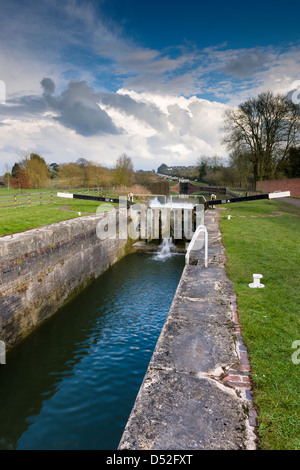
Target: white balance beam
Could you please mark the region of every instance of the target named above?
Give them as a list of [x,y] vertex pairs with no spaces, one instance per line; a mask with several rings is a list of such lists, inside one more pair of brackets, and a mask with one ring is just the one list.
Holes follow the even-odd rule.
[[290,196],[290,191],[284,191],[282,192],[278,191],[280,192],[269,193],[269,199],[277,198],[288,197]]
[[72,198],[73,198],[73,194],[69,193],[62,193],[58,192],[57,195],[57,197]]

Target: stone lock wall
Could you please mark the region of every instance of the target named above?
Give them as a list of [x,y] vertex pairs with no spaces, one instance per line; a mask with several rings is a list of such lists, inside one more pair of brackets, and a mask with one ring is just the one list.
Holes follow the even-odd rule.
[[69,298],[95,278],[101,274],[125,254],[128,246],[127,240],[111,239],[100,240],[97,236],[96,231],[97,224],[100,220],[99,216],[88,216],[61,222],[20,233],[7,236],[0,238],[0,340],[4,342],[7,349],[16,344],[45,319],[57,311]]

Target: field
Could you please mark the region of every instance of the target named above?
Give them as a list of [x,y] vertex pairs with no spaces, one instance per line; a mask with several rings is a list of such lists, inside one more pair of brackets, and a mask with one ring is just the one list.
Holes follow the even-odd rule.
[[[85,215],[91,214],[96,212],[98,207],[104,205],[96,201],[88,201],[63,198],[57,198],[55,191],[51,202],[49,189],[43,190],[22,190],[24,195],[36,193],[37,198],[31,197],[31,207],[28,206],[28,196],[17,195],[15,207],[13,196],[17,192],[14,190],[0,189],[0,196],[5,196],[4,199],[0,198],[0,236],[6,235],[19,232],[60,221]],[[2,207],[9,204],[12,207]],[[1,202],[3,199],[9,201],[7,202]],[[39,198],[42,192],[42,199]]]
[[[300,298],[300,209],[284,202],[263,200],[254,202],[234,203],[221,212],[220,226],[222,230],[227,259],[227,275],[234,282],[238,305],[238,310],[244,341],[247,346],[252,372],[254,403],[258,412],[260,448],[267,450],[300,450],[300,405],[299,401],[300,369],[300,320],[299,316]],[[263,274],[261,282],[266,286],[262,289],[251,289],[247,286],[253,280],[253,273]],[[230,213],[231,219],[226,218]]]

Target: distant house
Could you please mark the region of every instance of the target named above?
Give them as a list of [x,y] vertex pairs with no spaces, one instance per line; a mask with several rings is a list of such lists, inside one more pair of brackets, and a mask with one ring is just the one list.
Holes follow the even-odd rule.
[[180,170],[193,170],[197,167],[193,166],[172,166],[167,168],[169,170],[167,171]]
[[2,177],[0,177],[0,188],[5,187],[5,185],[4,178]]

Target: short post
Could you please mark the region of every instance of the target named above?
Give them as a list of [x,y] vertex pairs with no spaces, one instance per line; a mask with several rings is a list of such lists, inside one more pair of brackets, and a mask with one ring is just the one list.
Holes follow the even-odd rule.
[[1,340],[0,341],[0,364],[6,364],[6,347],[5,343]]
[[251,288],[264,288],[265,286],[265,285],[260,283],[260,280],[263,276],[260,274],[253,274],[253,283],[250,283],[249,286]]

